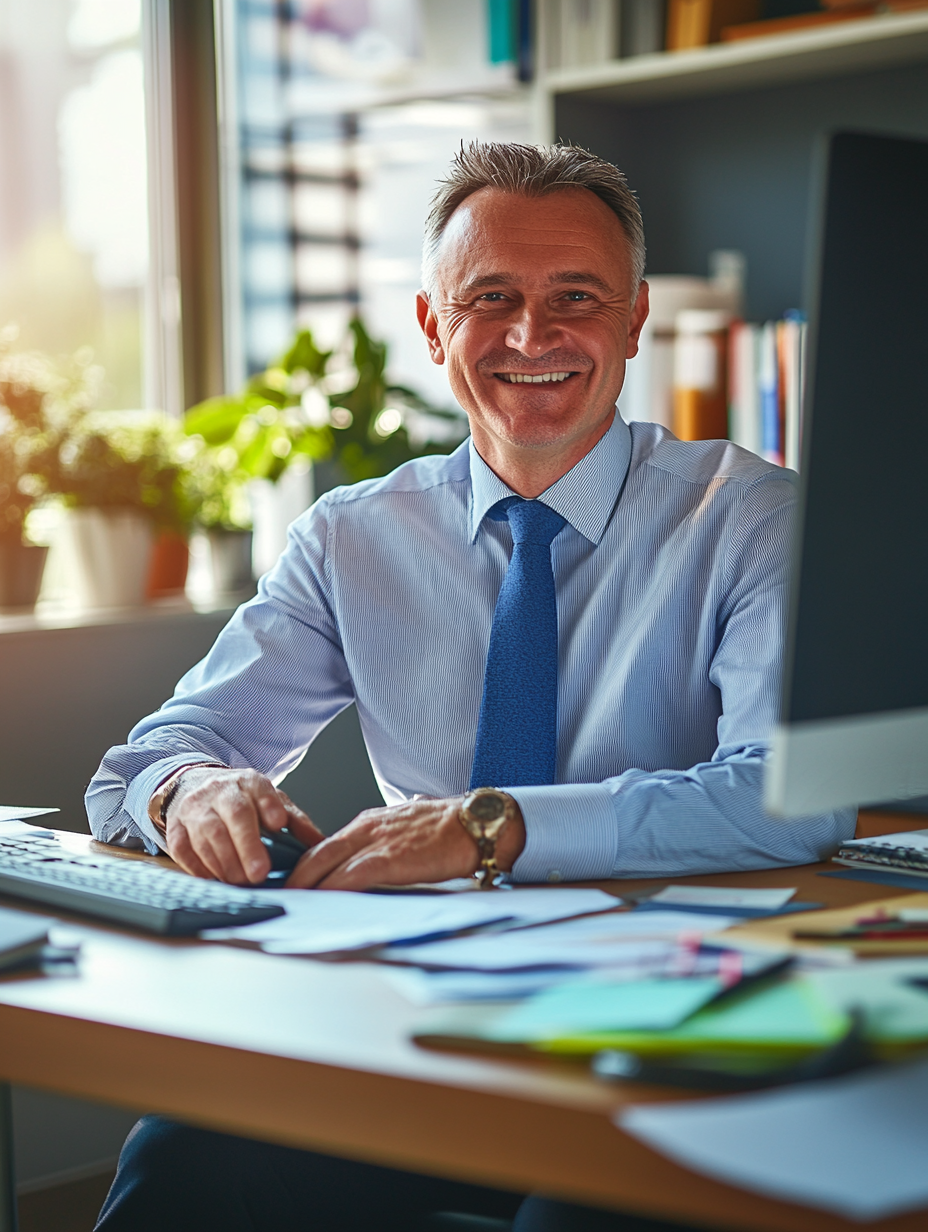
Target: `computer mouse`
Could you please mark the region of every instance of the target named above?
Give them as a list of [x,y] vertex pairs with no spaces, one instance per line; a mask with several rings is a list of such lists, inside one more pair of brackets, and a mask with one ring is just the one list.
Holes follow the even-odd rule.
[[285,827],[278,831],[271,831],[262,826],[260,832],[260,840],[267,850],[271,860],[271,870],[264,884],[268,886],[282,885],[300,858],[309,847],[302,842]]

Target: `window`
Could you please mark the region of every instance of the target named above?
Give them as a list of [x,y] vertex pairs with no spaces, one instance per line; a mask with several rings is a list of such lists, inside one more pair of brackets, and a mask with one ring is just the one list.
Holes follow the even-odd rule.
[[146,160],[146,135],[140,0],[45,0],[40,4],[0,0],[0,227],[0,325],[18,348],[37,349],[56,355],[89,347],[106,372],[99,405],[105,408],[130,408],[145,405],[144,350],[144,308],[149,255]]

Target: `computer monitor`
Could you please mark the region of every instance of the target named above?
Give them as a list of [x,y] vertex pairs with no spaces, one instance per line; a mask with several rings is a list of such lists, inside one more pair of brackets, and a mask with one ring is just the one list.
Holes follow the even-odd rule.
[[830,138],[812,275],[808,382],[802,440],[800,493],[780,716],[774,732],[764,791],[767,810],[788,817],[836,808],[924,796],[928,791],[928,142],[842,132]]

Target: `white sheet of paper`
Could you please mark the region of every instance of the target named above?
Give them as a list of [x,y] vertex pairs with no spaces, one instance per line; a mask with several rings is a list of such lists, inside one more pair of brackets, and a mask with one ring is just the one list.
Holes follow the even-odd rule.
[[201,935],[211,941],[245,940],[257,943],[268,952],[282,954],[324,954],[379,946],[505,921],[518,926],[611,909],[618,900],[602,891],[590,889],[527,889],[508,892],[445,894],[370,894],[341,891],[282,890],[265,892],[266,900],[284,905],[287,915],[241,928],[208,930]]
[[796,888],[759,888],[717,887],[686,885],[669,885],[646,901],[667,906],[694,906],[718,908],[723,911],[727,908],[777,909],[789,901],[796,892]]
[[776,1198],[826,1209],[859,1221],[881,1218],[928,1204],[928,1062],[913,1065],[886,1067],[825,1082],[803,1084],[757,1094],[625,1108],[616,1117],[622,1129],[684,1166],[723,1181]]
[[14,824],[27,818],[40,816],[60,812],[57,807],[28,807],[6,806],[0,805],[0,834],[12,836],[30,832],[31,828],[24,830]]
[[841,844],[845,847],[885,847],[894,848],[898,847],[907,848],[920,853],[928,855],[928,829],[910,831],[883,835],[870,838],[849,840]]
[[928,992],[909,981],[928,980],[928,958],[915,958],[871,959],[833,970],[819,970],[808,974],[809,981],[832,1007],[839,1012],[849,1012],[855,1009],[863,1013],[866,1033],[881,1039],[908,1041],[924,1040],[928,1034]]
[[500,934],[454,938],[411,946],[392,946],[379,956],[382,960],[442,969],[489,971],[514,971],[548,967],[571,969],[610,967],[627,968],[639,973],[653,970],[654,964],[673,953],[666,944],[683,935],[695,937],[743,922],[737,917],[709,915],[695,916],[687,912],[650,911],[615,913],[549,924],[544,927]]
[[564,972],[539,971],[492,973],[477,971],[426,971],[413,967],[387,967],[383,973],[385,979],[413,1004],[426,1006],[465,1002],[516,1001],[553,986],[588,978],[586,971]]

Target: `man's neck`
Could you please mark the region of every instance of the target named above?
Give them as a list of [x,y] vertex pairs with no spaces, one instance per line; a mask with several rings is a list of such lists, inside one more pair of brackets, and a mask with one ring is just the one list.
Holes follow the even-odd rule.
[[565,448],[563,444],[545,448],[521,447],[479,431],[473,432],[474,445],[483,462],[514,492],[526,499],[534,499],[559,480],[596,446],[613,424],[614,414],[603,424],[598,426],[595,432]]

